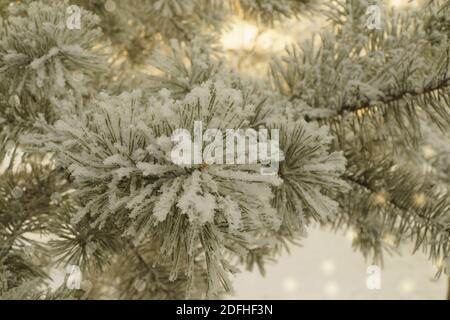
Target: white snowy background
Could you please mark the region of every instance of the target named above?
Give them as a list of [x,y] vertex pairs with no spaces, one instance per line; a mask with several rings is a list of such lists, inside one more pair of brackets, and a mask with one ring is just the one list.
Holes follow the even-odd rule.
[[276,263],[268,267],[266,277],[261,276],[258,271],[246,272],[237,275],[235,281],[235,296],[229,298],[244,299],[446,299],[448,279],[444,276],[434,281],[435,268],[423,253],[419,252],[412,256],[410,247],[401,248],[401,255],[385,255],[384,267],[381,271],[381,290],[368,290],[366,283],[368,276],[367,267],[371,265],[370,261],[365,261],[361,254],[355,252],[351,247],[351,234],[334,234],[327,230],[312,227],[307,238],[302,243],[302,247],[293,247],[290,255],[286,254]]

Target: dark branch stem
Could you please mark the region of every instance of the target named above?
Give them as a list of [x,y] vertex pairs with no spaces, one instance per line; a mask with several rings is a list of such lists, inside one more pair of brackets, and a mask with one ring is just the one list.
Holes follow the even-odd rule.
[[[352,182],[364,188],[370,192],[371,193],[373,193],[378,192],[371,187],[371,186],[364,182],[355,178],[350,176],[348,174],[344,176],[344,178],[351,182]],[[387,201],[395,208],[398,210],[405,212],[411,212],[411,209],[403,206],[395,201],[391,200]],[[429,218],[417,212],[414,212],[414,215],[421,219],[425,220],[427,223],[431,224],[435,224],[436,222]]]
[[153,270],[149,266],[137,249],[135,245],[129,240],[126,241],[126,242],[131,251],[135,256],[138,260],[139,264],[148,272],[153,274]]
[[[406,97],[415,97],[438,91],[450,86],[450,78],[446,76],[446,78],[434,85],[430,85],[422,90],[406,90],[392,95],[388,95],[379,101],[382,104],[389,104],[402,99]],[[319,121],[330,120],[346,114],[344,113],[356,112],[365,109],[378,106],[375,104],[371,104],[372,101],[368,101],[364,103],[356,105],[357,104],[346,104],[342,105],[340,109],[330,116],[307,116],[306,121]]]

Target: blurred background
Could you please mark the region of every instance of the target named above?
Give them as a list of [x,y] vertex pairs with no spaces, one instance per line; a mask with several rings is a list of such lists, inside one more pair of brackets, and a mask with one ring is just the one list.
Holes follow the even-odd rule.
[[361,254],[354,252],[351,247],[352,231],[345,234],[334,234],[328,230],[323,230],[317,227],[310,229],[308,237],[302,243],[303,247],[291,247],[291,254],[284,254],[278,261],[267,268],[266,276],[261,276],[258,271],[244,272],[238,275],[235,280],[236,299],[420,299],[437,299],[446,300],[448,279],[444,276],[437,280],[434,279],[436,270],[421,251],[411,256],[412,248],[405,246],[397,253],[391,256],[385,255],[384,266],[381,270],[380,279],[380,290],[369,290],[366,283],[370,275],[367,269],[371,263],[364,260]]

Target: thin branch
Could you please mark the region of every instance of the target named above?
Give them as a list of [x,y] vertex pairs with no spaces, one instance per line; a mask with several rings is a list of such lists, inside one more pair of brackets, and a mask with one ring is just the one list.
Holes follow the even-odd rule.
[[[446,77],[446,78],[434,85],[429,86],[422,90],[408,90],[400,92],[396,94],[388,95],[384,98],[378,101],[382,104],[390,104],[396,101],[402,100],[406,97],[415,97],[423,95],[437,91],[442,90],[450,86],[450,77]],[[324,121],[331,120],[350,112],[356,112],[360,110],[376,107],[380,104],[372,104],[370,100],[365,103],[361,105],[359,104],[345,104],[335,113],[331,115],[325,116],[318,115],[316,116],[306,116],[305,119],[307,121]]]
[[[346,173],[345,177],[348,181],[352,182],[364,188],[370,192],[370,193],[374,193],[378,191],[376,190],[375,190],[368,184],[362,181],[352,177],[347,174]],[[411,209],[406,207],[403,205],[391,199],[390,200],[386,200],[396,209],[405,212],[411,212]],[[437,222],[435,221],[434,221],[428,217],[423,215],[416,212],[413,213],[416,214],[414,215],[430,224],[434,224]],[[448,233],[447,229],[446,232]]]

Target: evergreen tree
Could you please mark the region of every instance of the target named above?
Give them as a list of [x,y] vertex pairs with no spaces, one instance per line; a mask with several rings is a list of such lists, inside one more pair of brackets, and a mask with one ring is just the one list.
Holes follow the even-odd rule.
[[[0,169],[0,299],[172,299],[220,297],[233,292],[232,275],[242,269],[263,268],[291,246],[301,242],[311,224],[320,224],[332,230],[353,230],[357,233],[352,246],[369,260],[382,264],[383,253],[408,242],[428,254],[430,261],[438,266],[437,276],[450,275],[450,41],[450,4],[449,0],[422,1],[417,8],[402,11],[370,0],[135,0],[0,1],[0,159],[4,165]],[[311,39],[290,44],[285,53],[272,58],[266,75],[252,76],[232,63],[219,38],[236,15],[266,31],[281,26],[288,21],[317,16],[327,18],[326,26]],[[190,164],[173,163],[174,135],[182,128],[194,138],[201,120],[201,134],[216,132],[208,138],[216,143],[220,132],[266,132],[272,140],[279,129],[280,161],[274,174],[261,174],[269,166],[263,158],[244,165],[219,162],[216,147],[213,160]],[[68,274],[62,287],[53,290],[49,273],[54,267],[65,268]],[[240,158],[239,149],[226,150],[222,157]],[[251,158],[252,135],[243,157]],[[389,248],[383,239],[388,235],[393,238]]]

